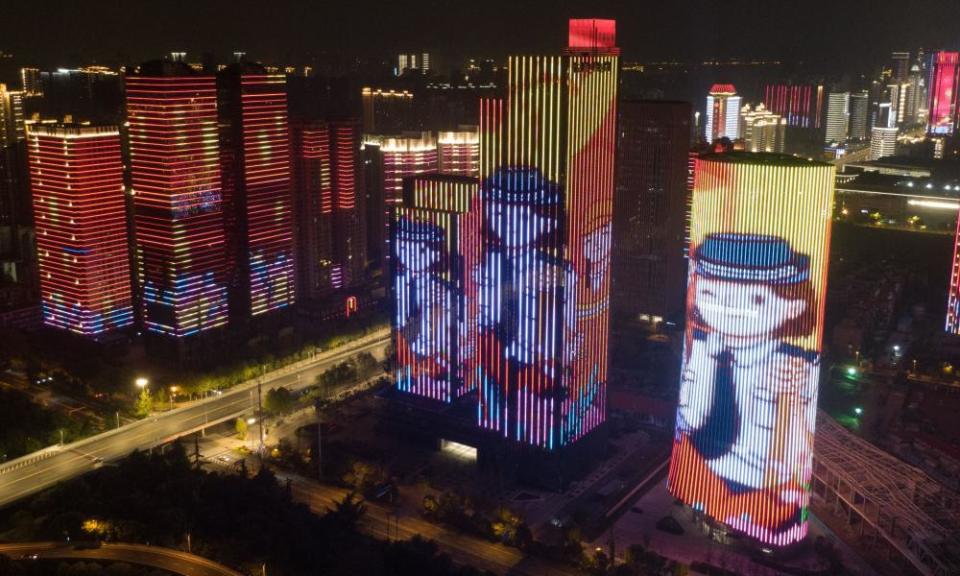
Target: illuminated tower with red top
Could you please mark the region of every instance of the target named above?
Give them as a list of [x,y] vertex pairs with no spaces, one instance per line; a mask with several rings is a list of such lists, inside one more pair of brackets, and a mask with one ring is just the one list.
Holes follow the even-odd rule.
[[481,101],[480,154],[481,241],[465,254],[465,264],[471,272],[466,302],[475,302],[478,331],[476,350],[465,351],[466,377],[478,379],[465,385],[479,390],[478,422],[481,427],[518,444],[551,453],[580,442],[605,422],[609,309],[611,214],[613,201],[619,60],[614,20],[578,19],[570,20],[568,47],[561,56],[515,56],[509,58],[506,97]]
[[130,147],[130,168],[134,198],[137,264],[144,326],[149,332],[181,338],[226,325],[228,314],[223,210],[218,145],[216,80],[214,76],[198,74],[183,62],[157,61],[145,64],[126,77],[126,100]]
[[295,272],[290,149],[287,109],[286,81],[283,75],[269,74],[258,64],[241,62],[230,65],[219,73],[217,78],[219,130],[224,213],[226,227],[228,274],[232,314],[236,319],[260,315],[292,305],[295,301]]
[[28,150],[44,324],[92,338],[99,338],[109,332],[132,325],[133,317],[120,139],[117,127],[41,126],[31,127],[28,140]]

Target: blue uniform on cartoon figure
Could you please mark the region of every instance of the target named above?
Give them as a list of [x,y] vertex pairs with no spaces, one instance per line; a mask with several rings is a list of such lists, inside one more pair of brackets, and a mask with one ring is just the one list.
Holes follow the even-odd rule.
[[[789,343],[786,339],[806,337],[815,331],[819,315],[814,289],[810,281],[809,256],[795,252],[784,238],[763,235],[724,233],[708,235],[695,250],[691,264],[688,337],[678,411],[678,440],[688,441],[711,472],[722,479],[732,495],[768,489],[781,504],[800,503],[804,497],[796,488],[808,481],[820,356]],[[720,518],[726,522],[738,523],[738,518]],[[767,530],[777,530],[779,526],[763,526]]]

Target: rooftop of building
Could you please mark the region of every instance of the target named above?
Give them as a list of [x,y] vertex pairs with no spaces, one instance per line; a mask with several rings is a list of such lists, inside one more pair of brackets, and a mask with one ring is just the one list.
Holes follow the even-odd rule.
[[829,163],[812,160],[802,157],[785,154],[741,151],[734,151],[722,153],[711,153],[700,156],[700,159],[709,161],[766,166],[781,166],[790,167],[813,166],[825,167],[830,165]]

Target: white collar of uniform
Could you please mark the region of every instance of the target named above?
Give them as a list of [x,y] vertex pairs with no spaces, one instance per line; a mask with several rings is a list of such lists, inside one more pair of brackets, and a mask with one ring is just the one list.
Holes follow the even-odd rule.
[[734,363],[739,367],[748,367],[757,363],[765,359],[774,354],[780,345],[779,339],[773,338],[763,340],[749,346],[736,347],[726,344],[722,336],[714,332],[710,332],[707,336],[707,345],[710,352],[711,356],[715,356],[725,350],[732,352]]

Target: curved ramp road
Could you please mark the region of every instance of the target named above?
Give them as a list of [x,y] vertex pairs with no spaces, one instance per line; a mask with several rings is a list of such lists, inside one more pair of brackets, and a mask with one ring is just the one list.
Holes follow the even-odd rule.
[[[148,449],[209,426],[234,419],[253,410],[256,404],[257,381],[253,380],[231,388],[220,395],[196,401],[172,411],[155,415],[120,428],[71,444],[26,456],[0,466],[0,507],[63,481],[90,471],[106,462],[122,458],[135,450]],[[263,393],[280,386],[293,390],[309,386],[314,378],[332,365],[364,351],[378,355],[389,341],[389,330],[381,330],[318,356],[267,374],[263,382]]]
[[6,555],[15,560],[34,555],[39,559],[87,560],[118,562],[122,562],[160,569],[184,576],[242,576],[240,573],[202,557],[172,549],[132,544],[104,544],[97,548],[83,550],[79,550],[70,545],[57,542],[0,544],[0,554]]

